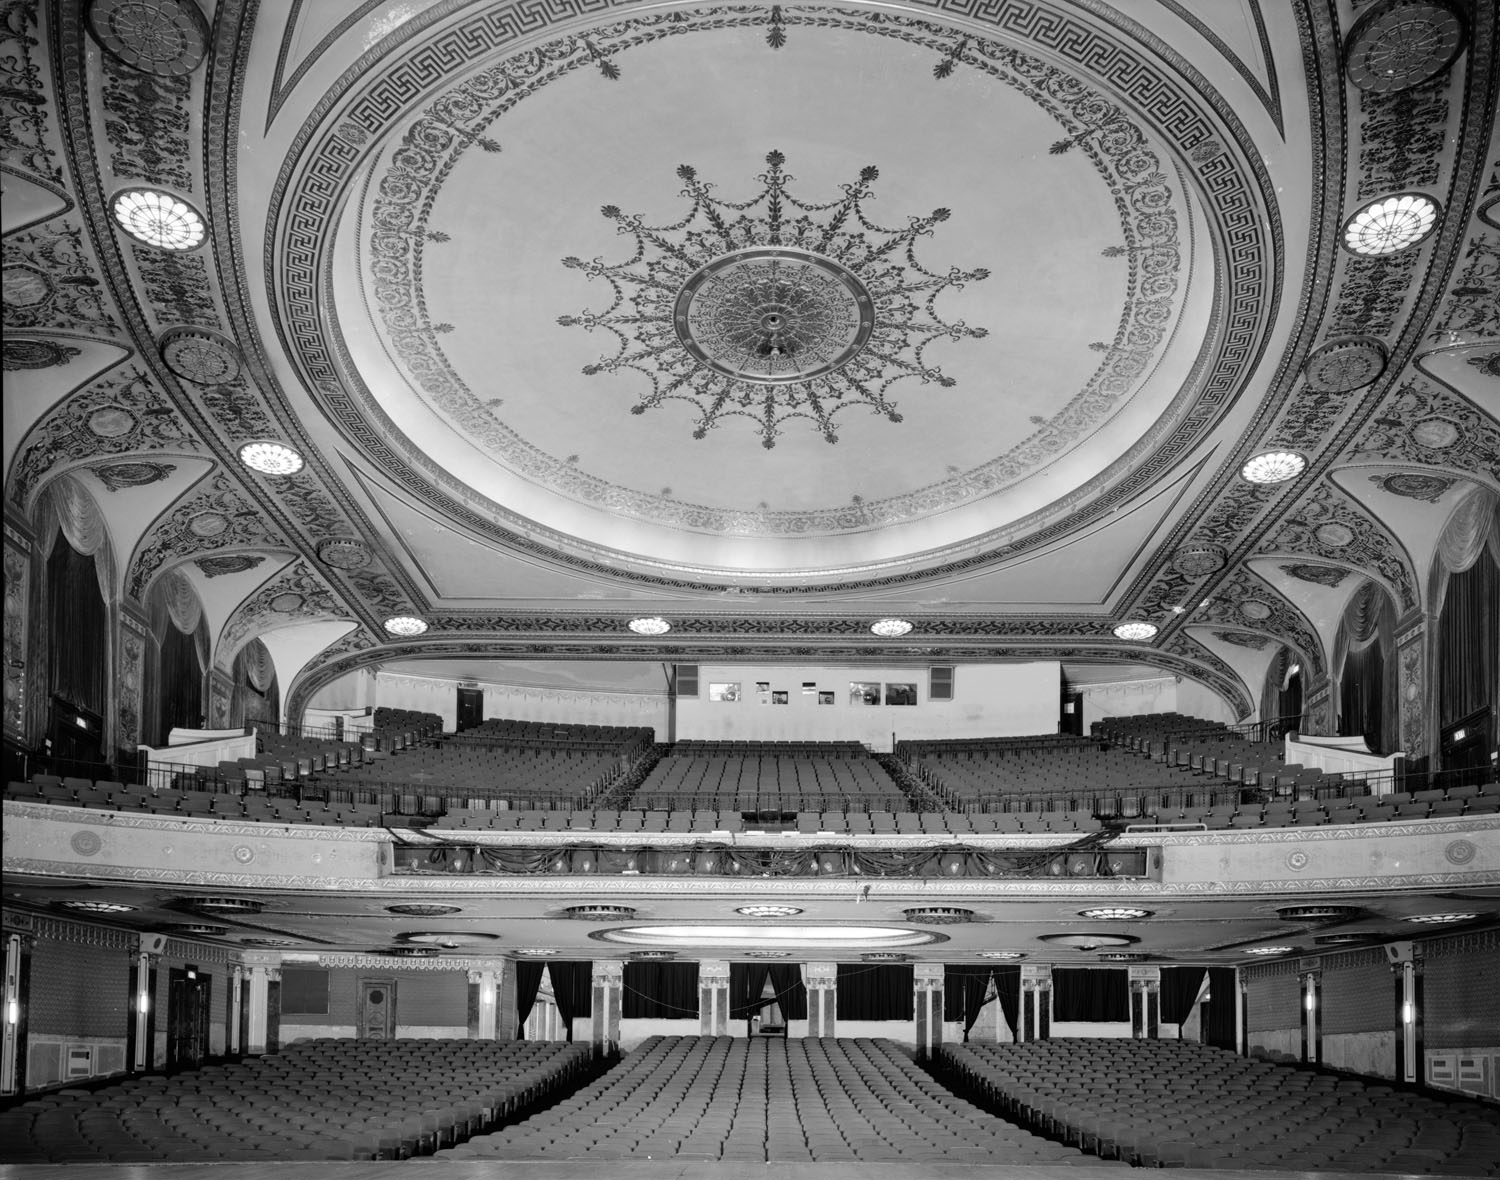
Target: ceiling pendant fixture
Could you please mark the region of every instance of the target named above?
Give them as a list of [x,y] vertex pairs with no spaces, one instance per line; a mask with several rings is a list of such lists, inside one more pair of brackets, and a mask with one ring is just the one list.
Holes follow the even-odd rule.
[[602,921],[633,917],[636,912],[634,908],[622,905],[600,904],[585,904],[568,907],[563,912],[566,917],[577,920]]
[[670,623],[664,619],[657,617],[643,617],[630,620],[627,625],[629,630],[636,634],[644,636],[657,636],[667,633],[672,629]]
[[1267,451],[1252,457],[1242,466],[1241,475],[1247,482],[1258,484],[1273,484],[1287,481],[1301,474],[1306,466],[1306,459],[1299,454],[1286,451]]
[[654,226],[609,204],[601,211],[635,247],[627,261],[611,264],[568,257],[562,265],[607,282],[615,295],[607,309],[559,317],[560,325],[607,330],[619,346],[582,370],[587,375],[628,371],[645,376],[652,387],[631,410],[640,415],[668,400],[685,400],[698,411],[693,437],[701,440],[725,418],[742,417],[756,423],[763,447],[773,448],[784,423],[797,417],[809,421],[830,444],[838,441],[834,420],[844,410],[858,406],[900,423],[902,416],[887,394],[902,382],[954,386],[926,354],[934,341],[984,337],[988,330],[942,319],[935,308],[938,295],[989,277],[984,268],[928,270],[915,256],[916,245],[951,214],[944,208],[891,229],[876,223],[867,209],[879,172],[867,165],[834,201],[807,201],[792,194],[783,153],[771,151],[757,192],[742,202],[723,199],[686,164],[676,171],[691,208]]
[[915,626],[909,621],[897,618],[884,618],[870,624],[870,631],[877,636],[884,638],[896,638],[908,635]]
[[264,903],[255,899],[236,897],[207,897],[189,899],[187,904],[192,908],[203,912],[233,914],[259,914],[264,908]]
[[1428,236],[1435,227],[1439,208],[1431,198],[1419,193],[1403,193],[1375,200],[1356,212],[1346,221],[1343,232],[1343,245],[1351,253],[1363,256],[1382,256],[1396,253],[1416,245]]
[[410,916],[422,916],[427,917],[442,916],[460,912],[462,907],[451,905],[419,903],[409,903],[389,906],[386,907],[387,912]]
[[1143,908],[1117,906],[1092,908],[1079,911],[1081,917],[1100,920],[1130,920],[1151,917],[1154,912]]
[[757,904],[737,908],[735,912],[745,916],[761,918],[774,918],[794,916],[803,912],[801,908],[789,905]]
[[128,904],[84,899],[73,899],[61,902],[65,908],[92,913],[117,914],[135,911],[136,907]]
[[1155,625],[1141,621],[1129,621],[1116,626],[1113,630],[1114,636],[1129,641],[1144,641],[1153,638],[1159,630]]
[[142,244],[169,251],[179,252],[191,250],[202,244],[206,237],[206,225],[198,211],[178,197],[163,191],[145,188],[128,188],[117,193],[111,203],[112,214],[118,226],[127,234]]
[[240,447],[238,453],[241,462],[250,469],[267,475],[284,476],[295,474],[304,467],[305,462],[300,453],[281,443],[269,441],[247,443]]
[[904,909],[903,914],[907,920],[916,924],[933,925],[958,924],[972,922],[976,916],[975,911],[966,908],[947,906],[929,906]]
[[423,634],[428,630],[428,624],[422,619],[411,616],[394,616],[384,621],[384,628],[389,634],[401,637],[411,637]]
[[1281,920],[1287,922],[1326,922],[1354,920],[1365,912],[1359,907],[1347,905],[1325,904],[1309,904],[1279,907],[1276,911]]
[[1139,938],[1111,933],[1079,932],[1081,933],[1064,933],[1038,936],[1040,941],[1091,951],[1106,947],[1123,947],[1138,942]]

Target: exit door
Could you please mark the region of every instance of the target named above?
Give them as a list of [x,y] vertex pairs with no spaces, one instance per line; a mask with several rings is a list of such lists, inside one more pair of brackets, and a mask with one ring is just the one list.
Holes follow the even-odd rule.
[[358,1019],[358,1035],[361,1039],[388,1040],[395,1038],[395,981],[391,979],[376,980],[366,979],[360,983]]
[[208,1057],[211,979],[192,966],[171,969],[169,976],[167,1070],[198,1068]]
[[484,719],[483,714],[483,690],[479,688],[469,688],[459,687],[457,691],[457,715],[456,728],[458,732],[480,725]]

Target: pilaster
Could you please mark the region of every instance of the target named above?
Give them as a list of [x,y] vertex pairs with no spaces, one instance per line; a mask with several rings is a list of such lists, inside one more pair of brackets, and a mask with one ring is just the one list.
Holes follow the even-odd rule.
[[802,966],[803,980],[807,990],[808,1008],[808,1037],[832,1037],[836,1035],[837,985],[837,964],[829,962],[808,962]]
[[729,965],[727,961],[703,960],[699,965],[700,1033],[709,1036],[723,1036],[728,1034],[729,1016]]

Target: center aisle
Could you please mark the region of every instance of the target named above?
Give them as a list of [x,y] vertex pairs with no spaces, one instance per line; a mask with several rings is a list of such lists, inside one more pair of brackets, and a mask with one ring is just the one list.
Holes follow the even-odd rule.
[[616,1067],[568,1099],[526,1121],[438,1153],[436,1159],[730,1160],[751,1162],[908,1161],[1035,1165],[1100,1162],[985,1112],[952,1094],[922,1071],[892,1041],[865,1039],[811,1039],[791,1040],[656,1036],[646,1041]]

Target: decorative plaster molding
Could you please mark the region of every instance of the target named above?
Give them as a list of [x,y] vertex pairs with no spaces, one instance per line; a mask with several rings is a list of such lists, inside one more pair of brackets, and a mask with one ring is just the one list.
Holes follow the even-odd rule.
[[488,971],[497,974],[502,960],[468,957],[450,957],[436,956],[410,959],[370,953],[320,953],[317,962],[320,967],[399,972],[470,972],[469,982],[482,982],[471,977]]
[[618,960],[594,959],[592,963],[592,981],[594,986],[601,986],[619,988],[623,987],[623,977],[624,961]]

